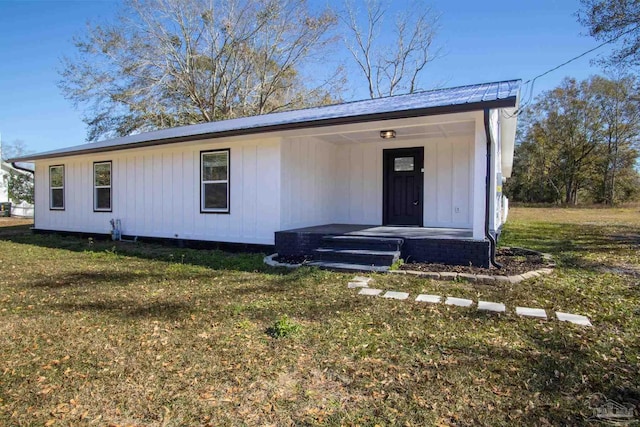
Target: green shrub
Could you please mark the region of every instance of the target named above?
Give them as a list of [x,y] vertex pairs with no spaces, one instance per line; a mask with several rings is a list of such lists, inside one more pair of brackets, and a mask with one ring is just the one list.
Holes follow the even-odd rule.
[[30,204],[34,204],[34,184],[32,175],[23,173],[18,173],[11,170],[8,175],[4,175],[5,184],[7,187],[9,199],[15,203],[19,203],[24,201]]
[[405,261],[401,258],[400,258],[394,262],[390,267],[390,270],[399,270],[405,263]]
[[284,338],[289,337],[297,333],[301,330],[301,326],[290,319],[287,315],[283,315],[270,327],[267,330],[267,334],[275,338]]

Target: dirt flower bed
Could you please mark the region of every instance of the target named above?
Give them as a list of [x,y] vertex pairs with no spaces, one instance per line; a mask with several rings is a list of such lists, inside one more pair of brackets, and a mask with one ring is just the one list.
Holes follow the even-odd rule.
[[[518,275],[527,272],[549,267],[553,265],[552,261],[546,258],[540,253],[526,249],[516,248],[499,248],[496,252],[496,259],[498,263],[502,264],[502,268],[486,268],[470,266],[449,265],[438,263],[428,263],[408,262],[400,267],[401,270],[423,271],[434,272],[450,272],[489,275]],[[313,260],[312,257],[304,256],[279,256],[274,258],[274,261],[290,264],[304,264]]]
[[278,257],[274,257],[274,261],[281,263],[292,264],[292,265],[297,264],[303,264],[309,262],[313,260],[312,257],[308,256],[276,256]]
[[464,273],[486,275],[518,275],[526,272],[548,267],[552,265],[552,261],[544,258],[542,254],[524,249],[514,248],[499,248],[496,252],[496,261],[502,265],[502,268],[486,268],[470,266],[459,266],[436,263],[414,263],[410,262],[402,265],[399,269],[403,270],[438,272],[449,272]]

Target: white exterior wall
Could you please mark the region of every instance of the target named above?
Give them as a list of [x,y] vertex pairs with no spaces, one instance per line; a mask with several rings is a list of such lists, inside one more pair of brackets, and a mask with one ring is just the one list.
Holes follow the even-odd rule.
[[492,138],[492,159],[491,182],[491,188],[492,194],[490,208],[492,213],[490,223],[490,229],[494,231],[498,230],[504,222],[505,216],[505,202],[502,193],[502,138],[503,134],[502,129],[502,118],[501,114],[503,114],[501,110],[491,110],[490,115],[490,127]]
[[474,161],[473,176],[473,203],[474,207],[473,212],[473,238],[476,240],[484,240],[485,236],[485,203],[486,195],[485,191],[486,175],[486,134],[483,113],[479,111],[475,122]]
[[[110,218],[121,219],[123,235],[176,238],[258,244],[274,244],[274,231],[280,228],[280,143],[278,139],[258,139],[250,140],[228,139],[204,141],[62,158],[36,162],[36,210],[35,227],[39,229],[82,232],[109,233],[111,229],[109,222]],[[230,214],[200,213],[200,151],[230,148]],[[93,165],[94,161],[112,161],[112,212],[93,212]],[[49,210],[49,165],[65,165],[65,211]]]
[[342,198],[336,196],[337,188],[336,174],[338,170],[336,161],[338,154],[338,150],[335,144],[322,141],[312,137],[287,138],[282,141],[281,180],[282,191],[281,212],[281,230],[290,229],[335,222],[336,212],[344,202]]
[[21,217],[28,218],[33,218],[34,214],[34,206],[24,201],[17,204],[12,202],[11,211],[11,216]]
[[[484,240],[485,202],[486,137],[483,111],[456,117],[469,124],[476,123],[463,132],[447,136],[402,138],[392,140],[371,140],[367,142],[330,142],[314,136],[267,137],[263,135],[209,140],[62,158],[36,162],[36,210],[35,227],[39,229],[96,233],[110,233],[110,218],[121,219],[123,235],[174,238],[273,245],[275,231],[333,223],[381,225],[383,212],[383,149],[424,147],[424,227],[472,228],[474,240]],[[230,148],[230,214],[200,213],[200,151]],[[93,164],[97,161],[112,161],[112,212],[93,212]],[[65,165],[65,211],[49,210],[49,165]],[[500,152],[494,152],[492,191],[496,188],[496,171],[500,162]],[[497,210],[492,207],[494,225],[499,222]]]
[[[474,213],[474,173],[475,163],[474,150],[475,138],[471,132],[469,135],[434,139],[423,139],[334,144],[313,138],[292,138],[282,142],[282,230],[287,229],[333,223],[382,225],[383,205],[383,149],[415,147],[424,147],[424,227],[472,228]],[[484,192],[482,192],[482,206],[484,206]]]
[[385,142],[342,145],[338,149],[338,172],[335,176],[344,184],[338,186],[340,197],[345,202],[334,222],[353,224],[382,224],[383,206],[383,149],[415,147],[424,147],[424,187],[423,226],[428,227],[442,227],[471,228],[471,180],[473,139],[470,135],[465,137],[453,137],[444,139],[408,140],[400,142]]
[[9,173],[4,170],[4,168],[0,168],[0,202],[7,202],[9,201],[8,194],[8,187],[6,179],[8,179],[8,177]]
[[490,229],[494,231],[501,225],[501,210],[500,208],[502,202],[497,199],[497,188],[503,184],[498,181],[498,174],[501,173],[500,146],[499,115],[499,110],[490,110],[490,130],[492,139],[491,152],[492,158],[490,178],[491,191],[490,204],[490,211],[492,214],[490,218]]
[[[492,139],[491,150],[491,168],[489,172],[490,195],[489,202],[489,227],[491,231],[495,231],[503,224],[505,217],[504,213],[506,208],[503,204],[504,200],[498,193],[498,187],[502,187],[500,176],[502,172],[502,134],[501,129],[503,112],[499,110],[491,110],[489,117],[490,134]],[[474,218],[474,239],[484,238],[484,228],[485,214],[484,210],[485,198],[486,162],[486,135],[483,113],[478,113],[479,117],[476,122],[475,177],[475,193],[474,204],[483,209],[477,209]]]
[[[0,202],[12,202],[11,211],[11,216],[30,218],[34,217],[34,205],[30,204],[25,201],[16,204],[15,202],[9,199],[8,186],[8,179],[10,175],[9,171],[14,169],[10,167],[8,163],[2,162],[2,167],[0,167]],[[16,173],[25,173],[27,172],[16,171]]]

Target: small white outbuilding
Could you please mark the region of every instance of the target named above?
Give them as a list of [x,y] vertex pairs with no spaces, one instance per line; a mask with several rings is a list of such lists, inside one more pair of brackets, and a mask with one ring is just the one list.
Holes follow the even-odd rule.
[[[34,205],[25,201],[19,201],[11,200],[9,196],[9,180],[11,175],[26,175],[31,176],[33,173],[29,164],[23,164],[16,167],[10,163],[1,160],[0,165],[0,204],[11,203],[10,214],[13,216],[28,218],[33,218],[34,214]],[[0,214],[4,214],[3,210]]]

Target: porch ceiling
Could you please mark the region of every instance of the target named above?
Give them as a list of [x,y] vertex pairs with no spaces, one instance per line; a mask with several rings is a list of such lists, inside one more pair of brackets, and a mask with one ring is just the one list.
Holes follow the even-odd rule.
[[404,139],[421,139],[444,138],[473,134],[475,127],[475,123],[471,121],[427,124],[423,124],[411,126],[395,126],[391,123],[373,123],[369,129],[362,129],[354,130],[342,129],[336,133],[327,133],[313,136],[323,141],[338,144],[358,143],[377,142],[381,141],[380,136],[380,131],[385,130],[392,129],[396,131],[396,136],[395,140],[401,141]]

